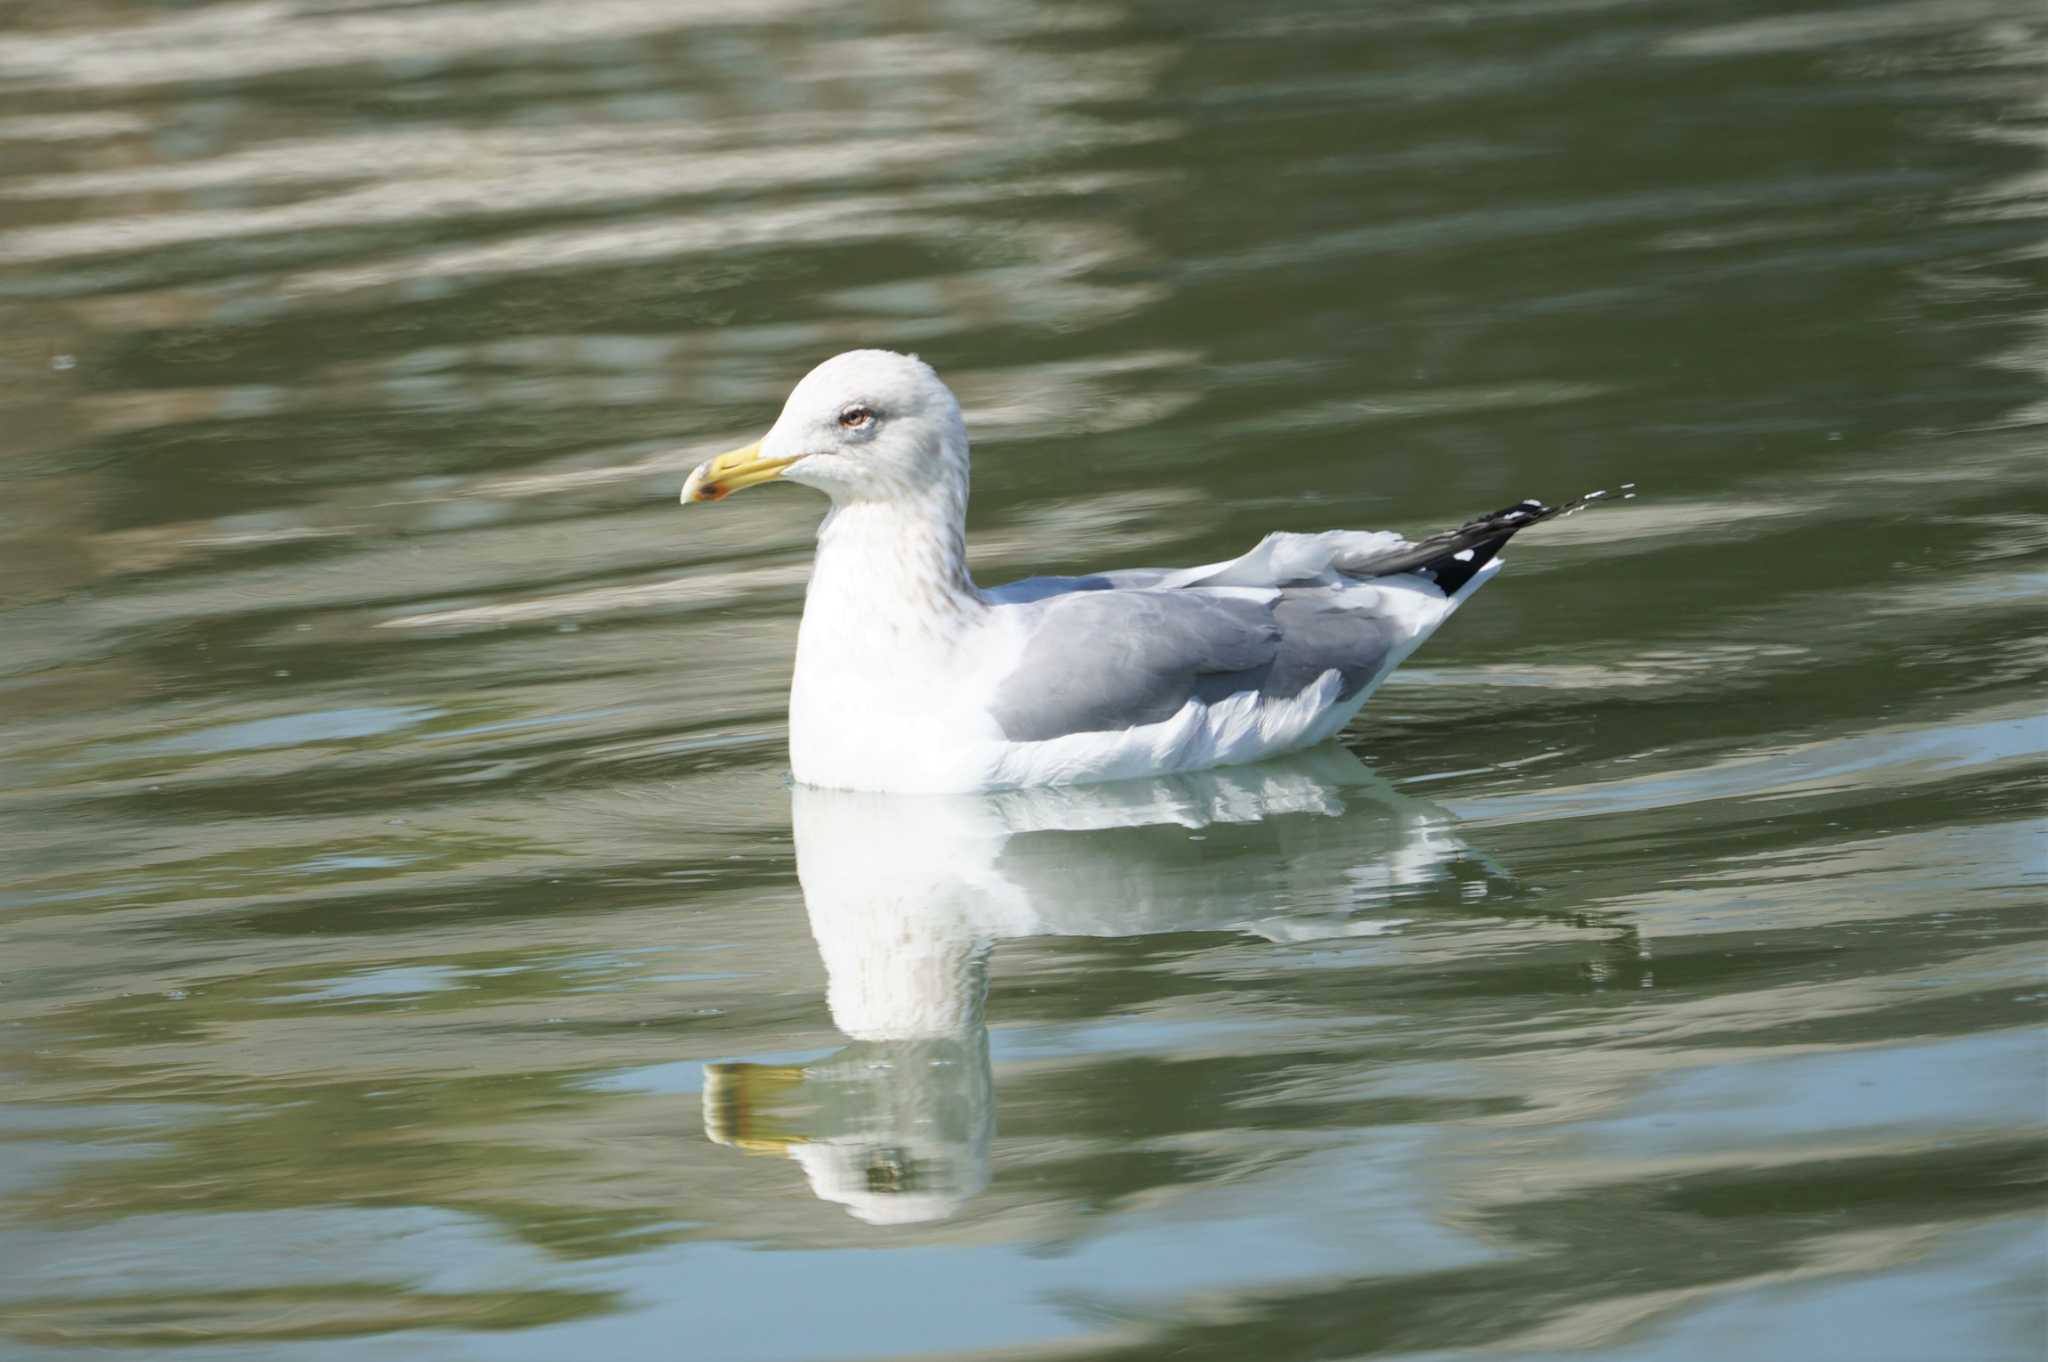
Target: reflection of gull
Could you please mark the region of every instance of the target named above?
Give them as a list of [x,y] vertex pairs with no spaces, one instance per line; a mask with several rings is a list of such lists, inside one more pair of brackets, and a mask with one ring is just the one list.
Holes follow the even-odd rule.
[[799,782],[848,789],[959,791],[1110,780],[1244,762],[1313,745],[1341,730],[1381,681],[1499,568],[1498,551],[1518,530],[1582,503],[1552,509],[1530,500],[1415,544],[1386,531],[1272,535],[1237,560],[1181,570],[1137,569],[1072,578],[1037,578],[982,592],[966,572],[964,529],[968,482],[967,436],[958,402],[931,369],[915,358],[871,349],[839,355],[806,375],[763,440],[703,464],[685,482],[683,501],[712,501],[774,478],[806,483],[830,495],[802,625],[790,709],[791,762]]
[[855,1043],[803,1066],[711,1065],[703,1099],[711,1137],[747,1149],[785,1151],[803,1166],[815,1193],[874,1223],[928,1220],[949,1215],[987,1183],[995,1107],[984,1007],[988,953],[997,940],[1033,936],[1125,936],[1178,931],[1240,931],[1278,941],[1379,933],[1405,893],[1438,883],[1470,856],[1435,809],[1394,793],[1345,751],[1330,747],[1275,763],[1124,784],[958,796],[891,796],[796,788],[792,798],[798,865],[813,932],[826,968],[833,1021]]

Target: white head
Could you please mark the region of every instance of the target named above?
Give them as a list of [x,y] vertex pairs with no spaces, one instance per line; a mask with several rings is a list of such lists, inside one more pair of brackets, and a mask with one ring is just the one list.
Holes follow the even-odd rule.
[[682,492],[683,502],[719,500],[741,488],[776,479],[802,483],[826,492],[839,505],[866,500],[904,501],[938,492],[964,506],[968,460],[967,436],[958,401],[929,365],[915,357],[882,350],[856,350],[838,355],[817,366],[796,385],[768,434],[757,443],[714,458],[693,471]]

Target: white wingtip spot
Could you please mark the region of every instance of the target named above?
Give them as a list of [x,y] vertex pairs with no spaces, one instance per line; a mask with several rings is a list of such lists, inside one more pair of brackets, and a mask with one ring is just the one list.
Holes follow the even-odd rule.
[[1463,562],[1468,562],[1472,560],[1474,556],[1474,550],[1470,549],[1466,549],[1458,552],[1452,556],[1455,560]]

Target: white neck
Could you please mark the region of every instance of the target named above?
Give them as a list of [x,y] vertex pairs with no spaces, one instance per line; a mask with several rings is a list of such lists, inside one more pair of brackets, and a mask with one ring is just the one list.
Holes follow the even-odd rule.
[[905,497],[836,504],[821,526],[799,650],[798,670],[805,666],[805,649],[830,651],[835,665],[862,667],[869,659],[886,668],[910,652],[943,651],[970,628],[986,610],[966,567],[964,533],[965,491],[947,484],[936,484]]
[[799,636],[789,712],[792,768],[799,782],[858,787],[874,773],[905,761],[907,749],[938,755],[953,749],[912,738],[927,731],[977,657],[972,645],[989,614],[964,565],[964,486],[896,500],[862,500],[836,505],[822,526]]

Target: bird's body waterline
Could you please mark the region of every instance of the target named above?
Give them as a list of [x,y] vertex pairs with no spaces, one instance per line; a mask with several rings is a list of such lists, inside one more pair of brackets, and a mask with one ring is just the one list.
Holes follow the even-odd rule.
[[683,487],[684,502],[720,500],[737,489],[779,479],[809,484],[830,495],[800,629],[789,711],[791,771],[799,783],[830,788],[937,793],[1104,781],[1248,762],[1317,744],[1341,731],[1381,682],[1502,565],[1494,553],[1514,532],[1562,510],[1529,501],[1416,544],[1386,531],[1272,535],[1238,559],[1186,569],[1127,569],[1071,578],[1033,578],[984,591],[966,569],[967,435],[957,402],[932,370],[912,356],[858,350],[829,359],[801,381],[762,441],[701,465]]

